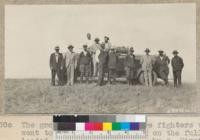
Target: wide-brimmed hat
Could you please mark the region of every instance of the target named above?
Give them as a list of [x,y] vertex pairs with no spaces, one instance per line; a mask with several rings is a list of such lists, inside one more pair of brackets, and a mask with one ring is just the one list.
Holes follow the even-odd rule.
[[178,54],[178,52],[179,51],[175,50],[171,53],[176,54]]
[[108,36],[104,36],[105,39],[106,37],[109,41],[109,37]]
[[75,47],[72,45],[70,45],[69,44],[68,49],[71,49]]
[[95,38],[94,42],[95,40],[95,42],[101,40],[99,38]]
[[54,46],[56,47],[53,49],[58,50],[60,49],[59,46]]
[[150,50],[151,49],[147,48],[146,47],[145,52],[150,52]]
[[160,53],[161,53],[165,52],[162,50],[157,51]]

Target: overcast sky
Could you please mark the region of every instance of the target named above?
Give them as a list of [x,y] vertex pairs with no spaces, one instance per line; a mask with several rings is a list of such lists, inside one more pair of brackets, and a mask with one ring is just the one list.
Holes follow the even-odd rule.
[[[178,50],[185,63],[185,67],[183,73],[183,80],[189,82],[196,82],[196,14],[195,4],[117,4],[113,5],[109,4],[110,5],[36,5],[32,6],[28,5],[6,5],[5,18],[5,78],[50,78],[49,59],[50,54],[54,51],[54,46],[59,44],[62,52],[67,50],[67,45],[72,43],[75,47],[75,51],[79,52],[86,41],[86,33],[90,32],[92,35],[92,39],[98,37],[102,40],[105,35],[109,36],[112,44],[116,46],[133,46],[135,50],[135,54],[143,54],[146,47],[151,48],[151,54],[157,54],[158,49],[163,49],[171,59],[174,48]],[[170,78],[172,75],[170,72]]]

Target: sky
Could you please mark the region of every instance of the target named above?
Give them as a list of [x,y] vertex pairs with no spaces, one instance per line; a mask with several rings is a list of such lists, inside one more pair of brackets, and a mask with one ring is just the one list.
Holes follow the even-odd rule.
[[[61,49],[61,53],[67,51],[67,47],[70,43],[75,46],[74,50],[79,53],[82,49],[82,45],[86,43],[86,35],[88,32],[92,34],[92,39],[99,37],[101,41],[105,35],[110,37],[110,40],[113,46],[133,46],[136,54],[144,54],[144,48],[151,48],[151,54],[155,55],[159,49],[164,50],[169,57],[172,58],[172,50],[177,49],[184,61],[185,65],[183,72],[183,81],[190,82],[196,82],[196,8],[194,3],[183,3],[181,4],[124,4],[80,5],[7,5],[5,9],[5,78],[50,78],[49,59],[51,53],[54,52],[54,46],[59,45]],[[168,77],[172,77],[172,71]]]

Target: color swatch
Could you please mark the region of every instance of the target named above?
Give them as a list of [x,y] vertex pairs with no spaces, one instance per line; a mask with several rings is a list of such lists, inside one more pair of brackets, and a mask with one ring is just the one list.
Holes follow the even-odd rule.
[[99,115],[81,115],[77,116],[73,115],[69,116],[70,115],[54,115],[53,118],[54,126],[54,130],[57,131],[134,131],[145,130],[146,126],[146,119],[144,115]]

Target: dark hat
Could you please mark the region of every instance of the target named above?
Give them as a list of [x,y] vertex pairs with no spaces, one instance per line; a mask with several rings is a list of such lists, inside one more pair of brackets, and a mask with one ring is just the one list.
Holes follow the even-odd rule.
[[104,36],[105,39],[106,37],[109,41],[109,37],[108,36]]
[[179,51],[175,50],[174,49],[173,54],[178,54],[178,52]]
[[54,46],[56,47],[53,49],[58,50],[60,49],[59,46]]
[[147,48],[146,47],[145,52],[150,52],[150,50],[151,49]]
[[68,48],[69,49],[74,48],[74,46],[73,45],[69,45]]
[[161,53],[165,52],[162,50],[157,51],[160,53]]
[[99,38],[95,38],[94,42],[95,41],[99,41],[100,39]]
[[83,46],[83,48],[87,48],[88,47],[85,43]]
[[131,52],[134,52],[134,48],[132,46],[130,49]]

